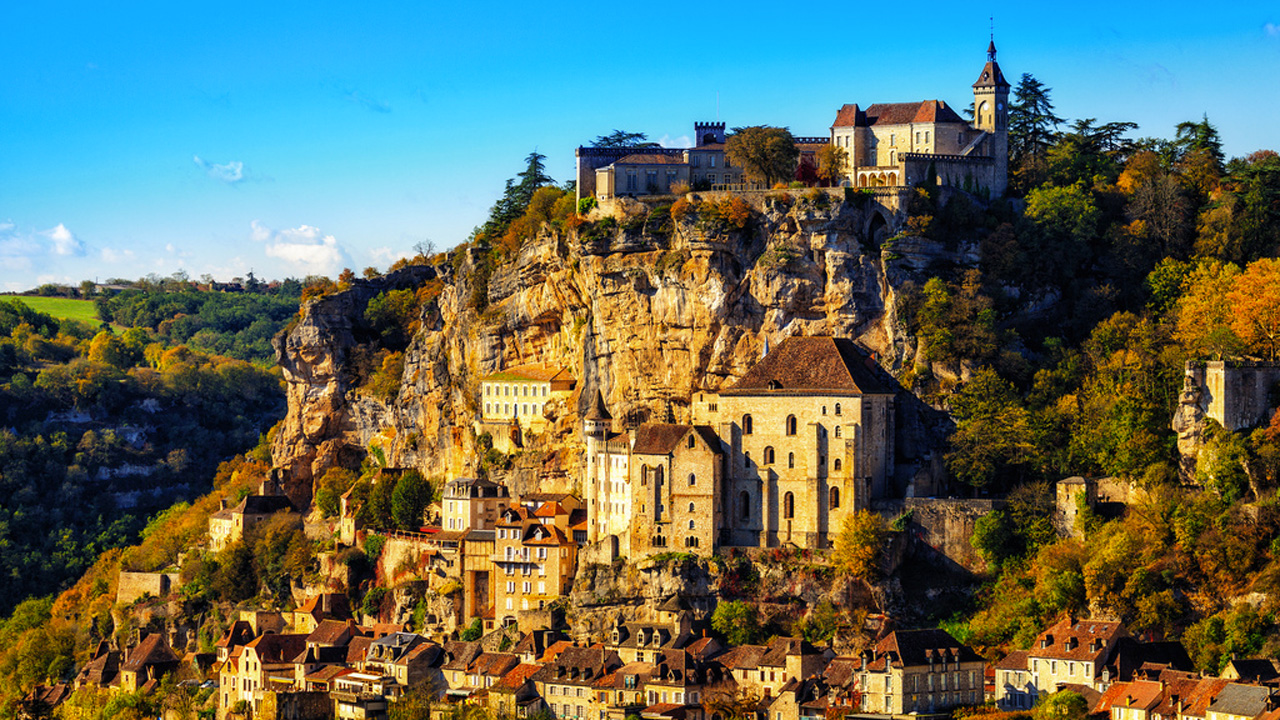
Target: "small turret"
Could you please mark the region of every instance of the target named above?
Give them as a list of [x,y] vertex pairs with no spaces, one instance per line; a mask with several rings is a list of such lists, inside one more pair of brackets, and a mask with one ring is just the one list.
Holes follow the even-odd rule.
[[584,435],[589,438],[593,438],[601,440],[605,439],[611,425],[612,417],[607,410],[601,392],[597,389],[583,417],[584,427]]

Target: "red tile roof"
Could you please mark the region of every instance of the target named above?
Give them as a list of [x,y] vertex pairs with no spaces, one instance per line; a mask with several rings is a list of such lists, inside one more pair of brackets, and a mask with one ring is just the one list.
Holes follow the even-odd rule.
[[686,164],[684,159],[679,156],[652,154],[632,154],[615,161],[614,165],[681,165]]
[[832,127],[844,127],[880,125],[895,125],[913,123],[968,123],[943,101],[934,100],[900,103],[875,103],[862,110],[855,104],[846,104],[840,108]]
[[491,691],[504,691],[513,692],[519,689],[535,672],[541,668],[539,664],[521,663],[508,672],[496,683],[491,687]]

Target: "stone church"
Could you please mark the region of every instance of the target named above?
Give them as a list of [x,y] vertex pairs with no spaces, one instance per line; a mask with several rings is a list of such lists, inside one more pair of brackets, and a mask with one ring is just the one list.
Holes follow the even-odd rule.
[[847,514],[894,493],[895,390],[879,378],[874,361],[849,339],[828,337],[788,337],[735,383],[717,393],[696,393],[693,399],[692,425],[646,423],[627,432],[617,432],[598,392],[583,420],[587,457],[584,491],[589,519],[588,542],[614,542],[616,555],[642,555],[670,550],[709,554],[719,547],[826,547]]

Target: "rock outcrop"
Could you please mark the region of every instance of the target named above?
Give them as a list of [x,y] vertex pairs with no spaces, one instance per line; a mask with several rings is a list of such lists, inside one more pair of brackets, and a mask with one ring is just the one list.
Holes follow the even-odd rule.
[[[692,392],[718,389],[743,374],[770,347],[790,335],[830,334],[855,338],[874,352],[887,371],[898,372],[914,364],[917,344],[900,325],[895,312],[897,288],[909,279],[922,284],[934,262],[952,267],[972,264],[973,251],[951,251],[922,239],[900,244],[884,255],[865,234],[872,213],[885,211],[873,202],[826,202],[807,197],[788,202],[762,199],[747,230],[696,219],[664,223],[625,221],[616,229],[563,236],[546,232],[488,274],[477,250],[455,252],[456,273],[448,266],[406,268],[374,280],[357,280],[346,290],[305,303],[298,324],[276,342],[288,385],[288,415],[273,444],[273,454],[292,498],[309,499],[311,482],[334,464],[353,464],[374,446],[390,466],[417,467],[429,474],[467,475],[476,472],[480,456],[473,427],[481,378],[500,369],[526,363],[548,363],[568,368],[577,379],[577,391],[549,432],[533,440],[506,480],[514,495],[535,488],[571,490],[581,459],[576,414],[598,387],[615,417],[634,423],[652,419],[688,420]],[[360,389],[355,359],[372,339],[362,323],[365,306],[379,293],[432,281],[444,286],[424,309],[406,351],[399,393],[388,402]],[[940,436],[937,413],[909,406],[898,451],[906,466],[926,467]],[[477,296],[488,298],[484,310],[474,308]]]

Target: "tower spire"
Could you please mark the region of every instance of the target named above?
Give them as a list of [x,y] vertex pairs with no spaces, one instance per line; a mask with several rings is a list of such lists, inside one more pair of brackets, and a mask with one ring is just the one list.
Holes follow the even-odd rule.
[[996,62],[996,48],[994,42],[994,16],[989,17],[990,25],[990,41],[987,53],[987,58],[988,62]]

